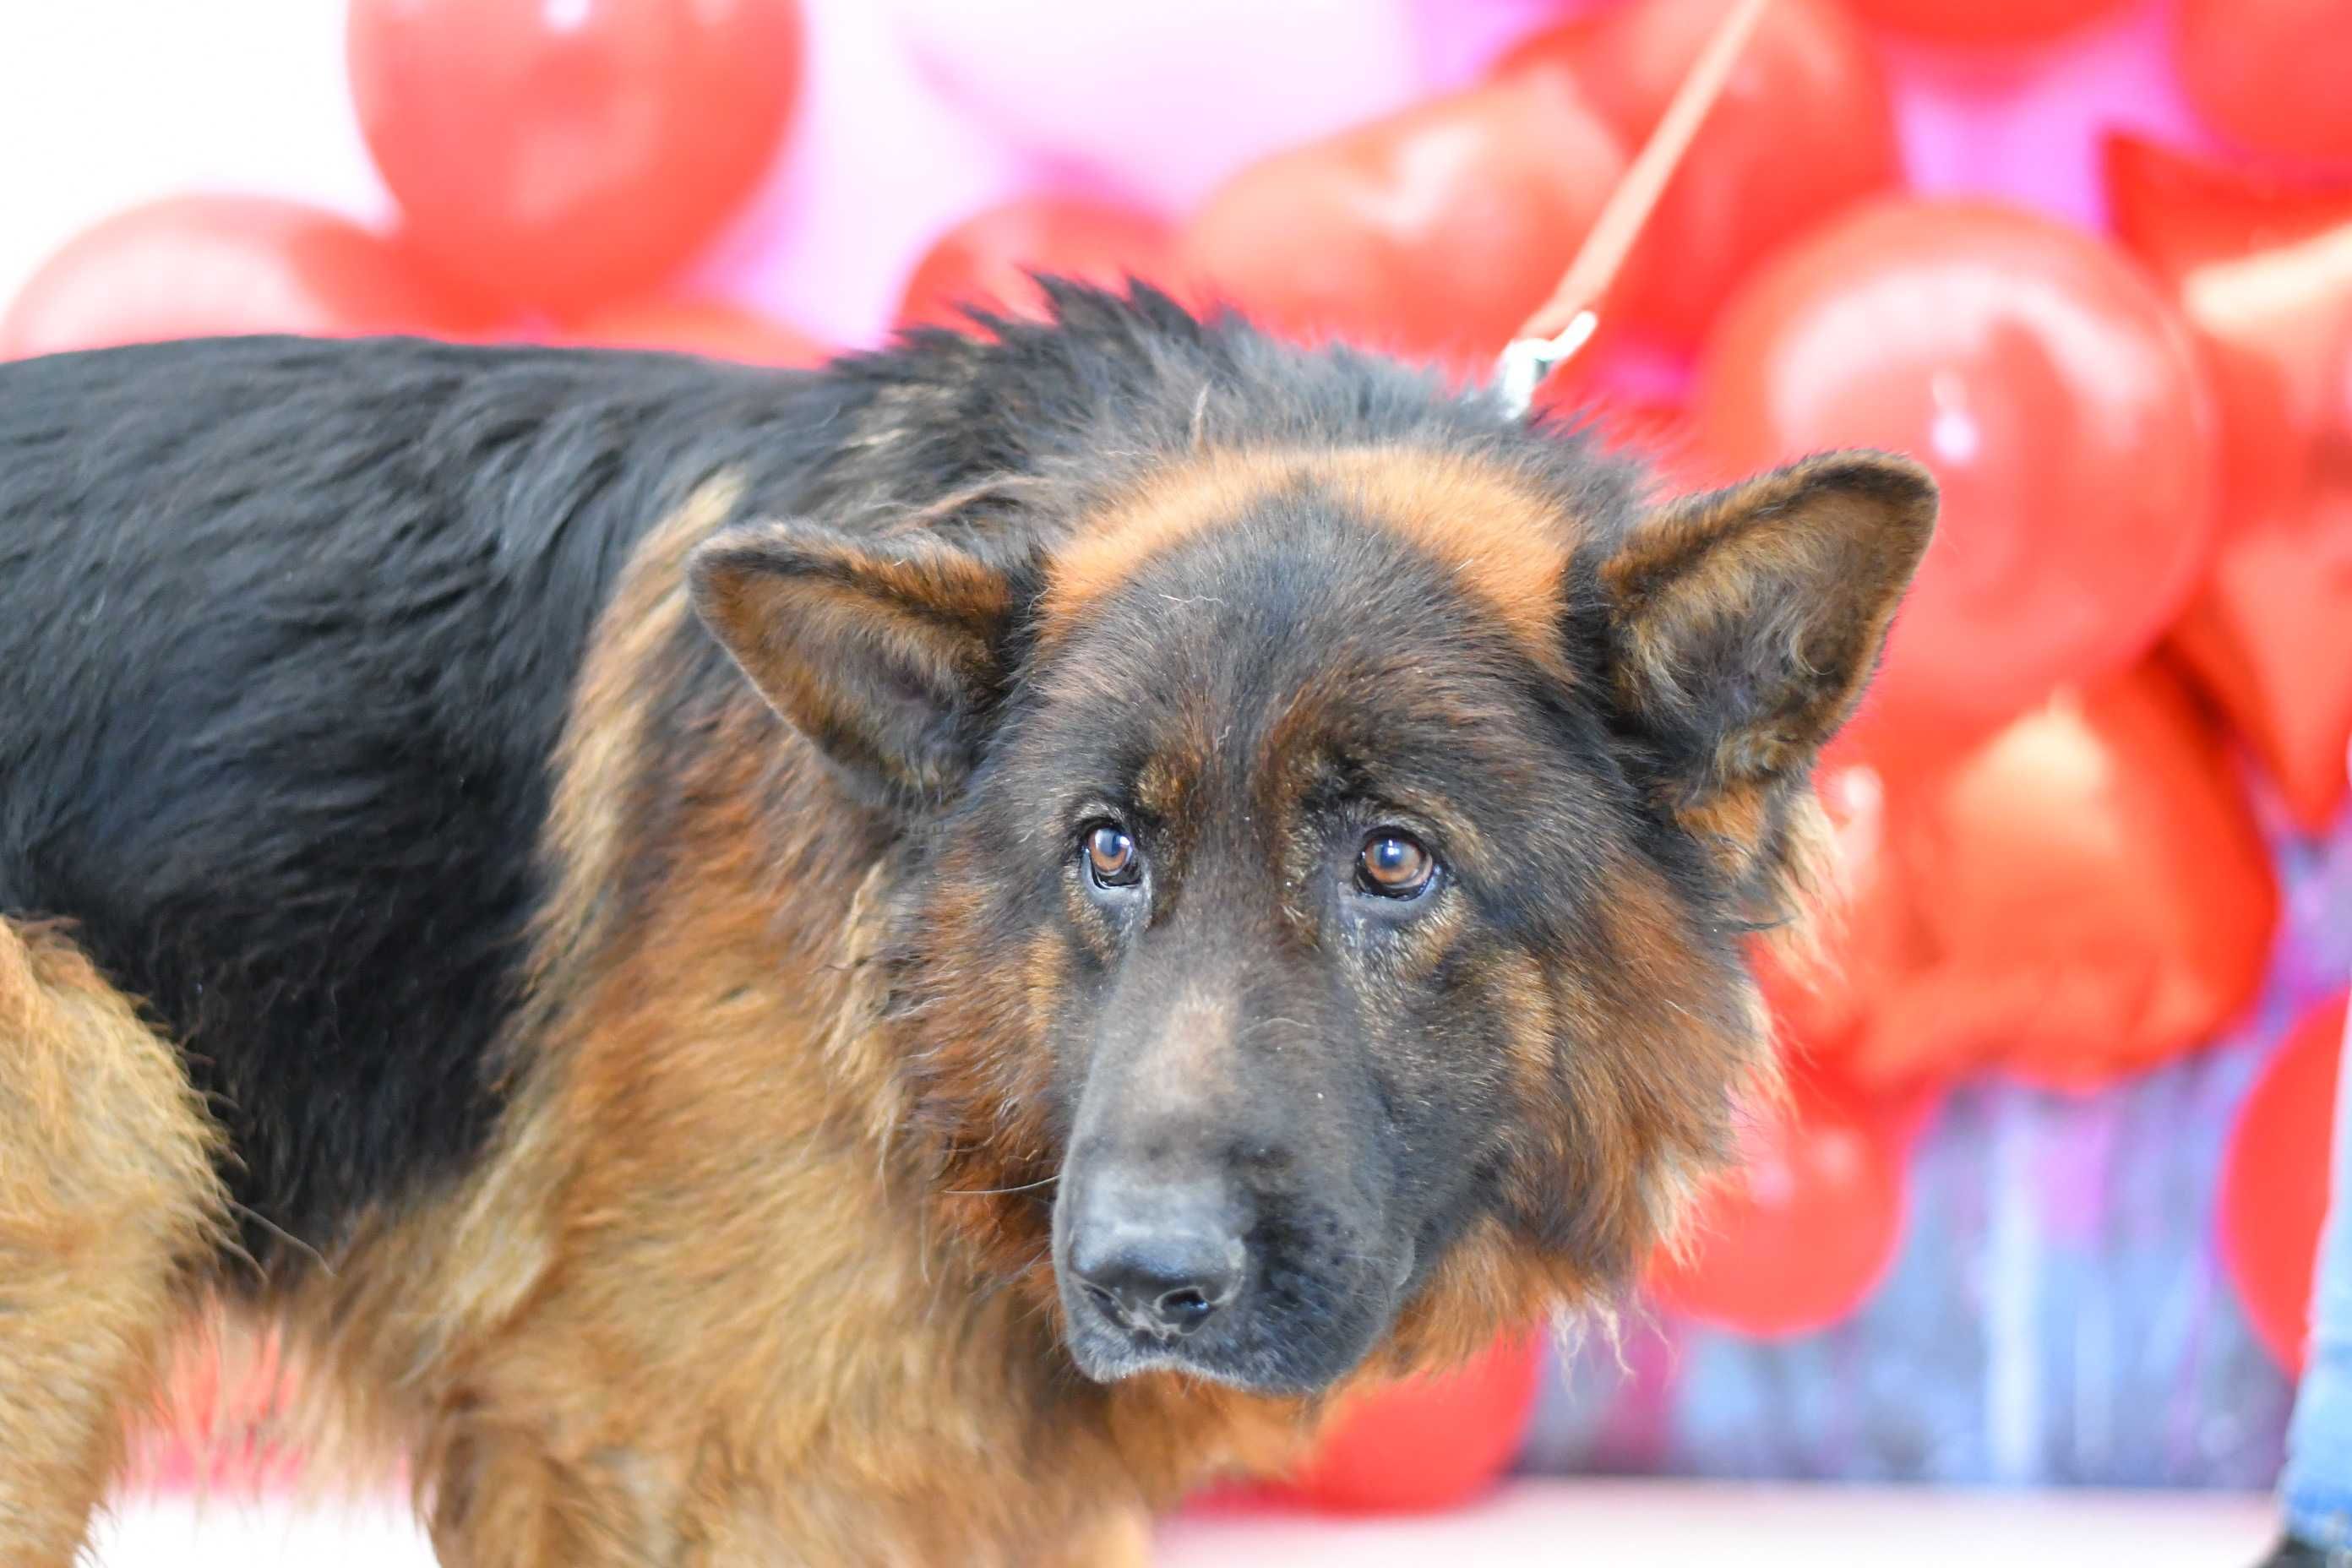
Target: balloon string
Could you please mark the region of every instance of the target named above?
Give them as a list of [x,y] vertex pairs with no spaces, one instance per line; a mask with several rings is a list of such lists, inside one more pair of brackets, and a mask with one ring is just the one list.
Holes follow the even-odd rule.
[[1689,69],[1654,131],[1607,201],[1553,294],[1534,312],[1504,352],[1497,369],[1500,389],[1516,408],[1524,410],[1542,379],[1586,342],[1598,326],[1598,307],[1714,105],[1764,13],[1769,0],[1738,0],[1719,23]]

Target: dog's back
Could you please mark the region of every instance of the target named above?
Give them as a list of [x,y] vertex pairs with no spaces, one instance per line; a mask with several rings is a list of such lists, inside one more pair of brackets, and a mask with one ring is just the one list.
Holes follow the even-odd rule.
[[247,1219],[247,1247],[268,1257],[282,1230],[320,1246],[351,1209],[475,1148],[494,1113],[484,1054],[510,997],[551,763],[576,667],[599,606],[638,537],[680,501],[694,472],[736,460],[755,441],[770,471],[791,467],[794,401],[824,395],[810,379],[648,356],[475,350],[401,340],[345,343],[255,339],[121,349],[0,366],[0,915],[61,919],[116,983],[153,1007],[234,1140],[230,1193]]
[[[1324,439],[1457,419],[1418,376],[1363,360],[1300,374],[1253,333],[1205,329],[1165,300],[1129,305],[1066,290],[1066,330],[1020,334],[992,348],[944,332],[810,374],[648,353],[268,338],[161,343],[0,364],[0,918],[59,920],[112,982],[152,1009],[232,1142],[225,1170],[247,1250],[262,1260],[330,1247],[352,1216],[477,1152],[498,1116],[496,1039],[518,997],[526,932],[548,895],[538,867],[558,744],[595,622],[637,545],[719,474],[735,489],[702,533],[739,517],[822,515],[856,532],[921,517],[966,532],[999,507],[978,490],[1007,479],[1075,495],[1120,465],[1101,452],[1139,429],[1163,442],[1195,418],[1190,380],[1231,380],[1258,437]],[[694,634],[722,686],[737,683],[717,646]]]

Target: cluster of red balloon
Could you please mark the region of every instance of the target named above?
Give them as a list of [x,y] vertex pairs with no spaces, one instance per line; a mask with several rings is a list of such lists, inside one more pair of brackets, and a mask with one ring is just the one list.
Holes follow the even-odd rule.
[[[2084,1093],[2197,1047],[2245,1011],[2263,976],[2279,912],[2275,873],[2231,732],[2248,742],[2294,821],[2315,830],[2342,811],[2352,715],[2352,184],[2288,184],[2118,140],[2110,161],[2117,241],[2009,208],[1901,195],[1888,98],[1862,19],[1977,46],[2030,39],[2085,21],[2114,0],[1778,0],[1636,251],[1600,339],[1547,394],[1555,403],[1635,389],[1654,431],[1662,379],[1640,369],[1696,348],[1666,466],[1700,483],[1821,447],[1858,443],[1919,454],[1944,483],[1947,519],[1865,714],[1822,770],[1853,900],[1824,980],[1767,973],[1796,1083],[1786,1104],[1758,1121],[1743,1176],[1706,1198],[1686,1245],[1651,1271],[1653,1297],[1675,1311],[1759,1336],[1811,1332],[1851,1314],[1892,1262],[1902,1229],[1906,1146],[1950,1082],[1989,1068],[2058,1090]],[[1475,370],[1544,293],[1729,0],[1634,0],[1526,40],[1479,86],[1242,169],[1175,234],[1123,250],[1116,262],[1305,335],[1361,338]],[[2246,79],[2310,72],[2276,26],[2189,83],[2217,124],[2252,143],[2320,159],[2352,110],[2288,82],[2273,106]],[[1429,1410],[1443,1384],[1367,1403],[1311,1473],[1328,1501],[1335,1468],[1395,1501],[1462,1445]],[[2252,1181],[2314,1193],[2317,1157],[2261,1165]],[[1015,247],[991,254],[991,268],[1053,259]],[[2189,5],[2180,24],[2195,40],[2218,8]],[[1452,1408],[1492,1413],[1471,1377]],[[1134,220],[1060,205],[1064,224]],[[2255,1202],[2273,1226],[2302,1209]]]
[[[2182,88],[2210,125],[2251,155],[2215,164],[2121,137],[2108,150],[2112,239],[2000,207],[1906,196],[1876,28],[1982,50],[2046,38],[2122,0],[1775,0],[1633,256],[1600,336],[1545,392],[1552,405],[1595,398],[1693,484],[1835,444],[1910,450],[1939,474],[1947,519],[1867,710],[1822,771],[1853,906],[1824,979],[1766,971],[1795,1079],[1788,1105],[1758,1122],[1746,1175],[1706,1199],[1685,1247],[1653,1270],[1654,1295],[1675,1310],[1760,1335],[1811,1331],[1853,1310],[1894,1257],[1903,1223],[1905,1146],[1945,1085],[1987,1068],[2081,1092],[2193,1048],[2245,1006],[2263,972],[2279,895],[2230,735],[2244,740],[2294,824],[2315,829],[2342,812],[2352,722],[2352,111],[2344,94],[2346,31],[2318,17],[2335,0],[2185,0],[2174,12]],[[126,212],[68,243],[0,318],[0,355],[211,331],[427,332],[679,348],[783,365],[818,360],[823,344],[732,306],[661,293],[750,195],[777,155],[801,86],[796,0],[352,0],[348,65],[363,132],[401,215],[389,234],[286,202],[185,196]],[[1189,215],[1041,194],[973,215],[912,268],[900,320],[937,323],[969,299],[1026,315],[1043,308],[1024,268],[1155,279],[1192,301],[1232,300],[1285,331],[1357,338],[1477,374],[1555,281],[1730,0],[1621,0],[1509,49],[1478,84],[1241,168]],[[1464,1373],[1363,1401],[1299,1486],[1332,1505],[1445,1503],[1483,1483],[1516,1447],[1533,1396],[1535,1352],[1516,1340]],[[2273,1345],[2292,1350],[2292,1259],[2318,1170],[2266,1157],[2233,1163],[2225,1247]],[[2316,1103],[2309,1035],[2249,1104],[2241,1149]]]
[[47,261],[0,318],[0,358],[169,337],[256,331],[348,335],[400,331],[460,338],[527,338],[686,350],[772,363],[814,363],[826,350],[789,327],[719,302],[661,297],[657,290],[738,209],[778,156],[800,87],[802,21],[797,0],[596,0],[562,6],[531,0],[351,0],[347,38],[350,81],[367,145],[400,210],[396,231],[383,235],[299,203],[220,195],[179,196],[122,213],[78,236]]
[[[2352,723],[2352,482],[2341,389],[2352,347],[2352,187],[2210,165],[2120,138],[2108,150],[2117,245],[2009,211],[1888,199],[1854,207],[1775,254],[1742,282],[1705,340],[1691,410],[1694,456],[1706,473],[1848,442],[1911,450],[1935,467],[1946,491],[1945,522],[1865,713],[1823,769],[1854,891],[1832,981],[1810,993],[1778,976],[1772,987],[1785,1037],[1822,1068],[1874,1090],[1932,1088],[1989,1068],[2053,1089],[2084,1093],[2197,1047],[2247,1008],[2262,983],[2278,916],[2276,879],[2245,778],[2217,715],[2253,754],[2292,823],[2315,832],[2343,812]],[[2275,1321],[2307,1277],[2325,1178],[2325,1101],[2299,1157],[2239,1162],[2224,1248],[2270,1344],[2292,1342]],[[1727,1277],[1717,1319],[1767,1333],[1804,1249],[1755,1257],[1736,1241],[1702,1251],[1699,1270]],[[1815,1237],[1868,1198],[1871,1177],[1859,1163],[1790,1188]],[[1736,1191],[1702,1216],[1707,1233],[1735,1238],[1755,1222]],[[1873,1275],[1858,1261],[1843,1271],[1857,1304]],[[2248,1126],[2278,1110],[2276,1096],[2249,1104]],[[1800,1106],[1795,1138],[1828,1126]]]

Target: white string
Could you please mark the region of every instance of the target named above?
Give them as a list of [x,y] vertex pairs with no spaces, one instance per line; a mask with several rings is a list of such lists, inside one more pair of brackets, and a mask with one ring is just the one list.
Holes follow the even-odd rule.
[[[1647,140],[1604,205],[1553,295],[1538,310],[1497,359],[1495,392],[1514,417],[1526,417],[1541,381],[1590,341],[1599,324],[1594,307],[1601,301],[1718,97],[1764,14],[1769,0],[1735,0],[1696,58]],[[1557,335],[1541,335],[1542,329],[1573,310]]]
[[1555,369],[1580,350],[1598,330],[1598,315],[1590,309],[1580,311],[1557,337],[1515,339],[1506,346],[1497,361],[1495,391],[1509,416],[1521,419],[1530,412],[1536,390]]

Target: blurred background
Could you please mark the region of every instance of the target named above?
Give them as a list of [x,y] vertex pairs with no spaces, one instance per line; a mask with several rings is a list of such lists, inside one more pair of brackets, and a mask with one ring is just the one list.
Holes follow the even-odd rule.
[[[1657,1268],[1618,1343],[1504,1345],[1468,1375],[1367,1408],[1286,1499],[1331,1509],[1444,1508],[1502,1471],[2258,1489],[2273,1483],[2301,1343],[2352,940],[2352,0],[1775,0],[1603,309],[1601,332],[1543,392],[1689,487],[1832,444],[1908,450],[1943,480],[1947,520],[1868,710],[1822,773],[1853,902],[1829,979],[1770,978],[1798,1087],[1790,1114],[1755,1126],[1750,1173],[1712,1197],[1690,1259]],[[1035,310],[1024,268],[1153,279],[1192,302],[1233,302],[1283,332],[1388,347],[1475,378],[1556,280],[1727,0],[79,0],[10,12],[0,36],[0,357],[215,331],[379,332],[654,346],[799,366],[978,300]],[[223,1415],[239,1465],[271,1457],[267,1409]],[[184,1480],[189,1457],[159,1447],[155,1477]]]

